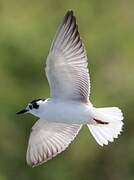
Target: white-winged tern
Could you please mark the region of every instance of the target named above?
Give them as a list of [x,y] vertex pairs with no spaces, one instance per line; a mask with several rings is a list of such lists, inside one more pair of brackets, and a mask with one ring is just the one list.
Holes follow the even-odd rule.
[[86,51],[78,30],[78,26],[76,23],[76,19],[72,11],[68,11],[65,16],[57,31],[53,41],[47,58],[45,70],[50,87],[51,94],[49,98],[45,100],[41,99],[34,100],[28,104],[26,108],[17,113],[18,114],[24,113],[28,112],[38,117],[39,119],[34,125],[31,132],[28,145],[26,158],[29,165],[34,166],[38,165],[50,159],[65,150],[68,146],[74,139],[78,133],[83,124],[86,124],[98,144],[102,146],[107,144],[117,138],[120,133],[122,129],[123,123],[123,115],[121,111],[118,107],[114,107],[98,108],[94,107],[89,100],[90,88],[90,81],[89,74],[87,66],[88,64]]

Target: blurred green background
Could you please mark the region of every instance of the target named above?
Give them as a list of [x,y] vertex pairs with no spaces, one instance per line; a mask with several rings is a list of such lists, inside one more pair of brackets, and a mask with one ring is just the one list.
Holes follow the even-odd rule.
[[[61,0],[22,0],[0,0],[0,180],[75,180],[86,180],[90,179],[95,180],[134,180],[134,111],[134,100],[133,96],[134,90],[134,0],[113,0],[109,1],[105,0],[69,0],[65,1]],[[25,161],[25,156],[30,129],[35,122],[36,118],[30,115],[18,116],[15,113],[23,107],[30,101],[36,98],[45,98],[49,97],[49,86],[43,69],[52,39],[56,30],[64,15],[68,9],[73,9],[77,17],[77,21],[79,25],[79,29],[87,50],[92,84],[91,100],[95,106],[99,107],[108,106],[118,106],[123,109],[125,118],[124,120],[125,124],[123,133],[120,137],[108,146],[100,147],[93,138],[86,127],[83,128],[78,136],[66,151],[56,157],[52,160],[36,168],[30,168]]]

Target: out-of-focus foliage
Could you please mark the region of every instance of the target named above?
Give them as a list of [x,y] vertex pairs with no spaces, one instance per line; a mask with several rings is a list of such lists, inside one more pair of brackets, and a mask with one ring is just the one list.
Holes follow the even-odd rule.
[[[0,0],[0,180],[64,180],[86,180],[90,179],[105,180],[134,180],[134,174],[134,100],[133,96],[134,90],[134,10],[134,0],[113,0],[109,1],[105,0],[49,0]],[[123,133],[115,142],[102,148],[98,146],[86,127],[83,129],[75,140],[66,151],[47,163],[33,169],[27,166],[25,160],[25,156],[28,138],[31,127],[35,123],[36,118],[30,115],[20,116],[16,116],[15,112],[19,110],[31,100],[37,98],[47,98],[49,95],[49,88],[43,68],[49,49],[53,37],[59,23],[68,9],[73,9],[77,17],[80,32],[86,47],[89,59],[89,63],[92,85],[91,99],[94,105],[99,106],[118,106],[123,109],[125,118],[124,122],[125,124]]]

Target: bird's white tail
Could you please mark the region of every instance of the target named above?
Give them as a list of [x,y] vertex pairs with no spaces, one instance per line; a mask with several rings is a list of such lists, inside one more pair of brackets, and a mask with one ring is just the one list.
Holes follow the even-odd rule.
[[91,110],[91,114],[93,118],[92,123],[88,124],[87,125],[91,132],[91,133],[99,145],[103,146],[104,144],[107,145],[109,141],[110,142],[114,142],[113,141],[115,137],[116,139],[122,130],[123,122],[122,123],[123,118],[123,114],[119,108],[115,107],[108,107],[106,108],[94,108]]

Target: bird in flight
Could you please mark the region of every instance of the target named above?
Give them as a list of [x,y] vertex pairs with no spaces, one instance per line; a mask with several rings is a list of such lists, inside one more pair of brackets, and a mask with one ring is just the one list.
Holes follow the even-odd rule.
[[102,146],[108,144],[108,142],[113,142],[114,138],[117,138],[122,130],[123,122],[123,114],[118,107],[95,108],[89,100],[90,90],[90,82],[89,73],[87,68],[88,64],[86,51],[78,30],[78,26],[73,11],[68,11],[65,16],[56,33],[51,46],[46,62],[45,72],[50,86],[50,98],[46,99],[37,99],[30,102],[25,109],[21,110],[16,114],[30,113],[39,118],[32,128],[28,144],[26,159],[28,164],[33,167],[43,163],[49,160],[66,149],[76,136],[81,128],[83,124],[86,124],[97,143]]

